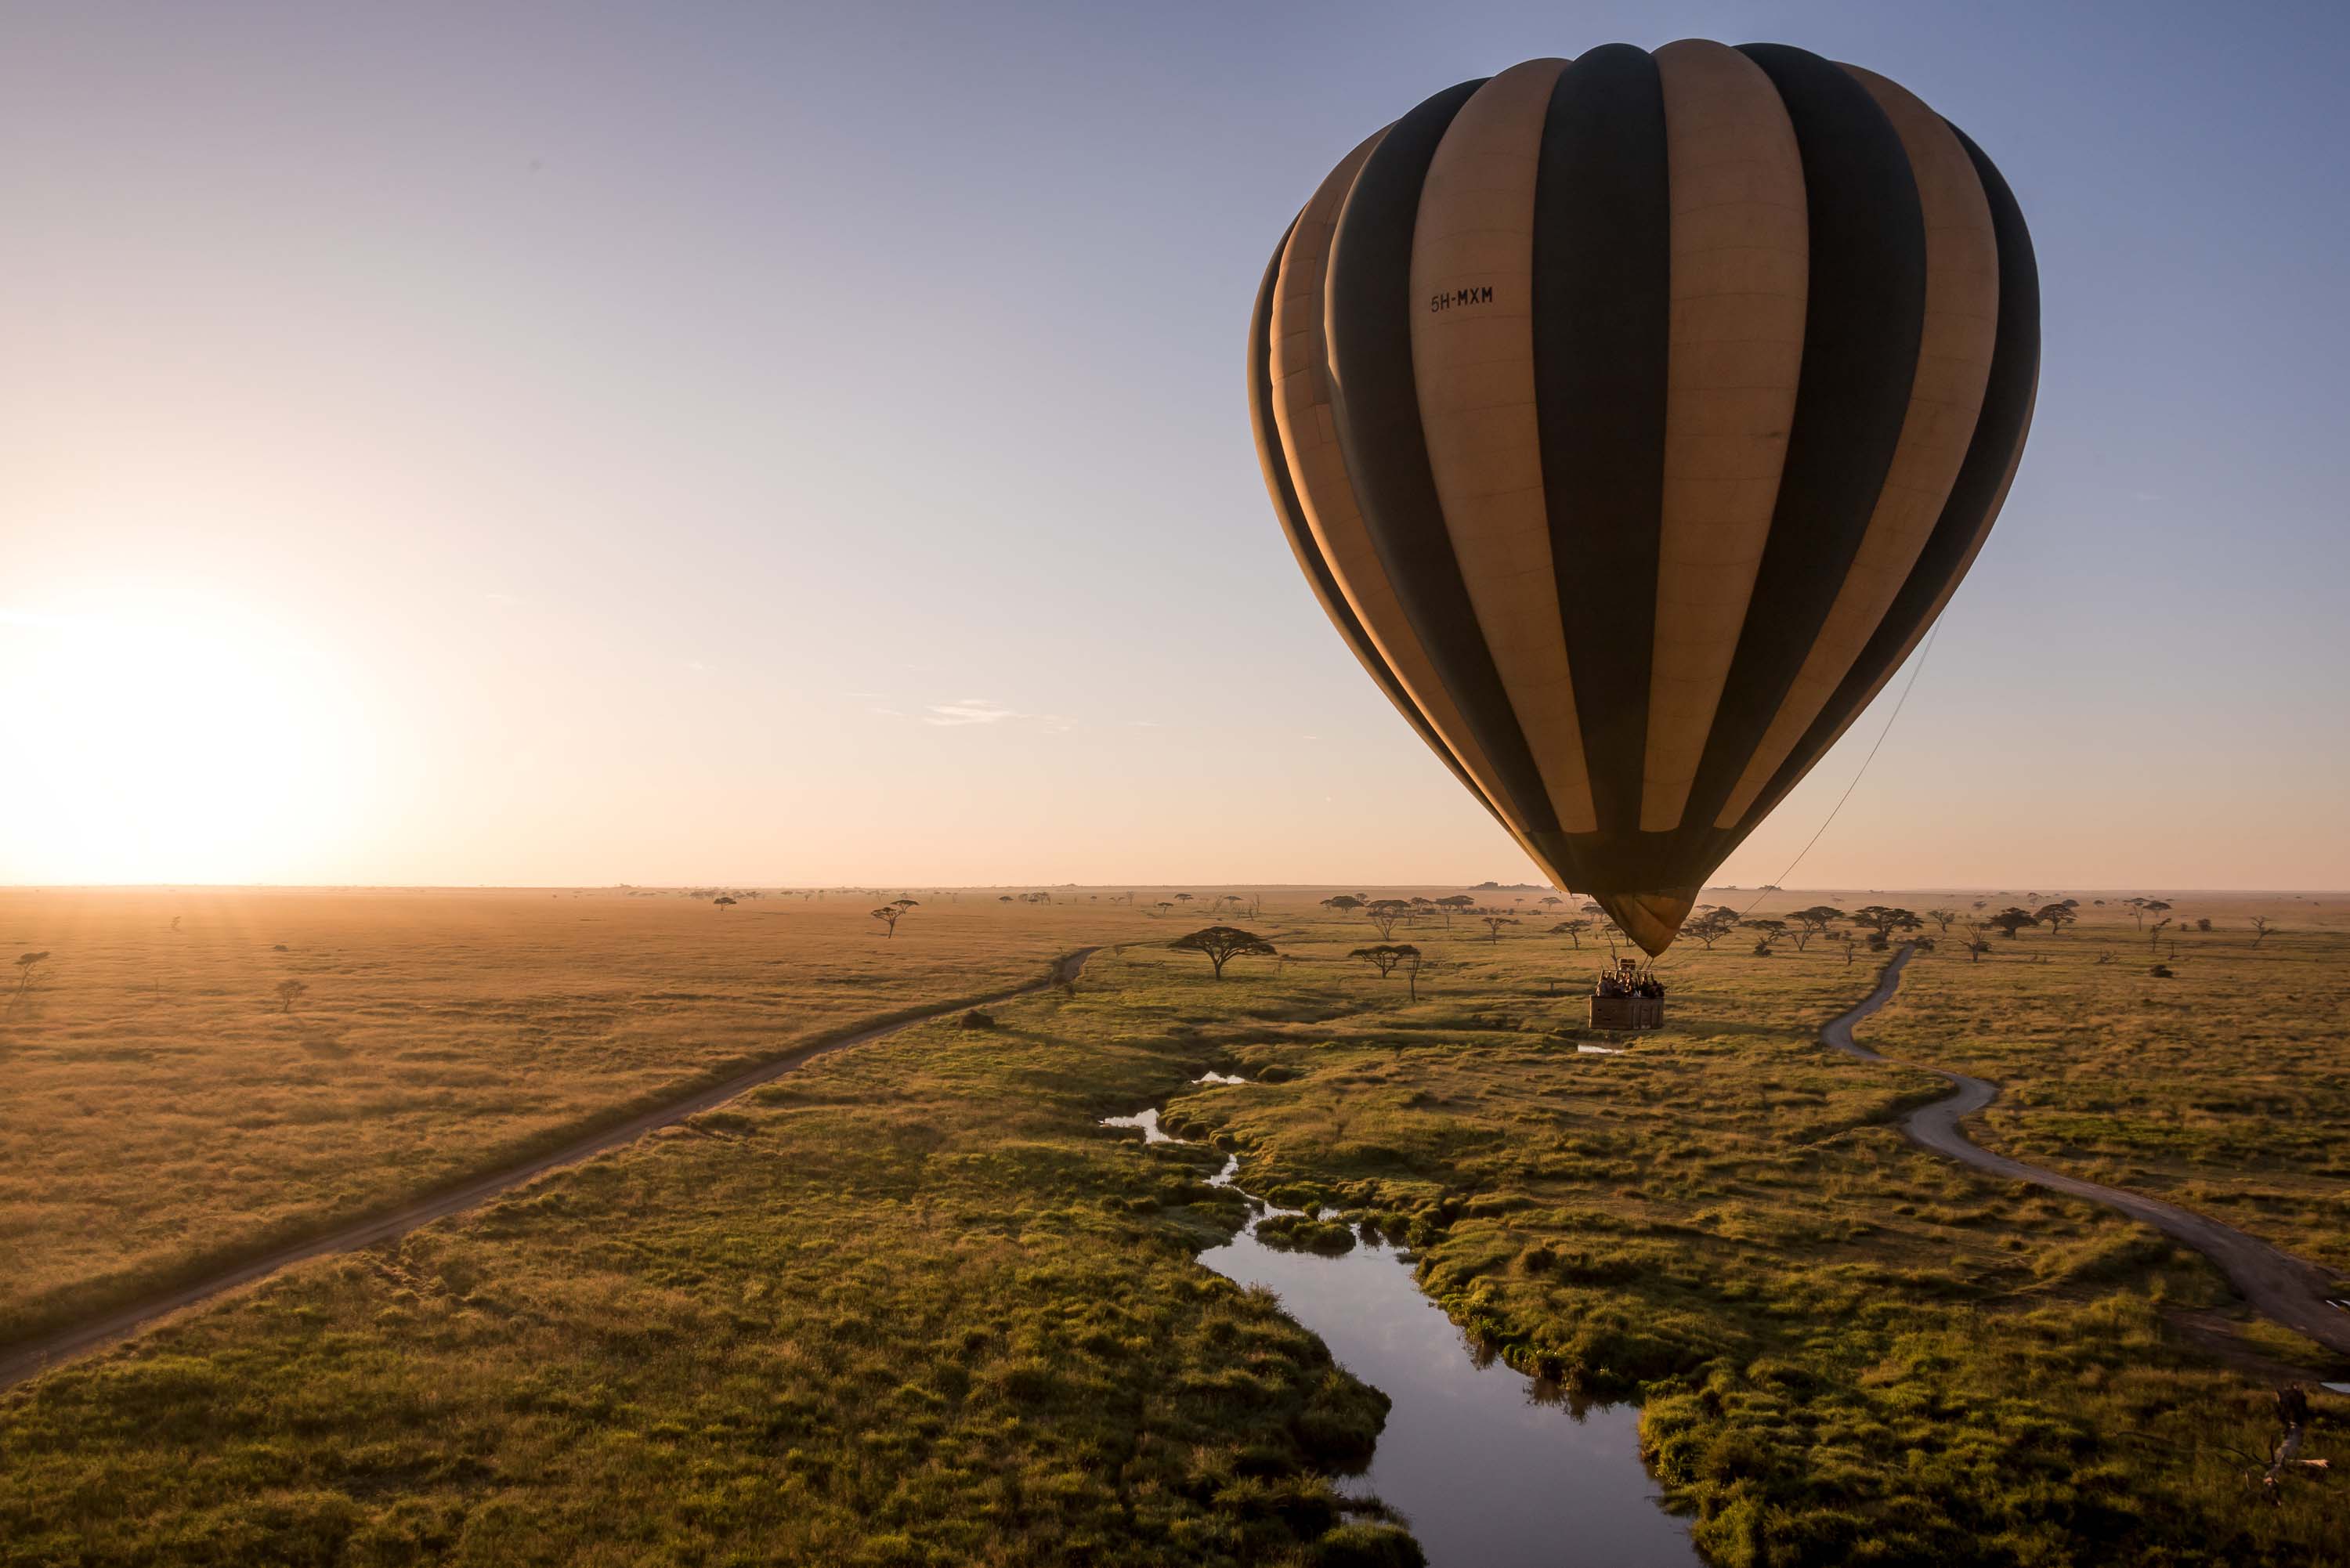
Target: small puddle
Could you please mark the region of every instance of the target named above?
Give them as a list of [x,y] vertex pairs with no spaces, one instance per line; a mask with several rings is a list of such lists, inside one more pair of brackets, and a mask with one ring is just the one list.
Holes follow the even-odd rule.
[[[1200,1253],[1201,1263],[1244,1286],[1263,1286],[1276,1293],[1290,1316],[1322,1338],[1340,1365],[1393,1401],[1367,1471],[1337,1483],[1345,1493],[1376,1496],[1405,1516],[1433,1568],[1551,1568],[1578,1563],[1612,1568],[1694,1568],[1688,1523],[1663,1511],[1659,1492],[1638,1456],[1638,1407],[1575,1401],[1471,1346],[1461,1330],[1419,1288],[1404,1252],[1383,1242],[1364,1242],[1337,1257],[1274,1248],[1255,1239],[1258,1220],[1286,1211],[1253,1199],[1250,1224],[1229,1242]],[[1102,1121],[1105,1127],[1140,1129],[1148,1144],[1174,1142],[1153,1108]],[[1239,1162],[1229,1155],[1212,1185],[1232,1185]]]

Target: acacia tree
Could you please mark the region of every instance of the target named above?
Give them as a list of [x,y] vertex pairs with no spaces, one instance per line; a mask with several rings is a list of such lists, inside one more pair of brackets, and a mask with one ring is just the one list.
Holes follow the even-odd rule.
[[1513,917],[1492,915],[1482,917],[1489,930],[1489,940],[1497,944],[1501,928],[1504,926],[1513,926],[1521,922]]
[[1802,952],[1815,936],[1826,936],[1829,927],[1845,917],[1843,910],[1825,903],[1814,903],[1810,909],[1796,909],[1787,919],[1795,921],[1795,952]]
[[1455,912],[1466,912],[1475,907],[1475,899],[1466,895],[1453,895],[1435,901],[1436,907],[1443,911],[1446,924],[1450,928]]
[[1990,950],[1988,943],[1983,940],[1986,925],[1981,920],[1967,920],[1961,928],[1966,935],[1966,945],[1971,962],[1979,963],[1981,955]]
[[20,994],[28,990],[33,982],[36,970],[51,956],[49,950],[23,952],[14,962],[19,972],[19,984],[17,990]]
[[1409,910],[1407,900],[1390,898],[1372,900],[1367,907],[1366,917],[1378,930],[1382,941],[1391,941],[1395,925]]
[[2268,935],[2275,933],[2277,929],[2266,916],[2256,915],[2251,918],[2251,924],[2256,935],[2252,946],[2256,949]]
[[2052,935],[2061,934],[2064,927],[2074,922],[2077,918],[2073,908],[2064,903],[2050,903],[2034,911],[2036,919],[2050,928]]
[[1947,935],[1952,923],[1958,919],[1960,912],[1947,909],[1934,909],[1928,911],[1928,917],[1935,921],[1940,933]]
[[1418,949],[1406,945],[1405,950],[1407,955],[1401,967],[1407,977],[1410,1001],[1417,1002],[1417,978],[1427,961],[1424,956]]
[[885,925],[885,939],[893,939],[895,925],[910,908],[919,907],[916,901],[910,898],[900,898],[870,911],[870,916]]
[[309,988],[306,982],[296,979],[288,979],[279,982],[274,992],[281,1001],[281,1012],[289,1013],[296,1001],[305,994]]
[[1788,935],[1788,925],[1785,920],[1773,918],[1765,918],[1742,921],[1747,929],[1757,934],[1756,954],[1766,955],[1772,951],[1774,942]]
[[1351,912],[1363,908],[1366,901],[1352,895],[1341,894],[1320,901],[1321,906],[1342,913]]
[[1574,918],[1560,922],[1550,929],[1551,934],[1568,934],[1575,949],[1579,951],[1581,932],[1591,928],[1593,922],[1587,918]]
[[1348,956],[1364,961],[1376,970],[1383,981],[1408,960],[1419,958],[1419,949],[1410,944],[1384,943],[1353,950]]
[[2038,919],[2032,911],[2017,907],[2009,907],[1990,918],[1986,924],[2000,929],[2006,938],[2013,940],[2020,929],[2036,924]]
[[1223,966],[1233,958],[1241,956],[1281,956],[1271,943],[1254,933],[1232,927],[1214,926],[1192,932],[1169,942],[1170,950],[1199,952],[1209,959],[1212,967],[1212,978],[1220,981]]
[[736,905],[737,900],[731,896],[720,895],[712,900],[714,906],[723,909],[730,908]]
[[1921,923],[1915,913],[1906,909],[1870,904],[1855,912],[1852,918],[1856,923],[1874,932],[1880,940],[1879,945],[1889,940],[1894,932],[1918,929]]
[[1699,911],[1696,917],[1684,925],[1683,933],[1700,940],[1706,950],[1711,950],[1715,942],[1727,934],[1740,923],[1734,911],[1723,906],[1710,906]]

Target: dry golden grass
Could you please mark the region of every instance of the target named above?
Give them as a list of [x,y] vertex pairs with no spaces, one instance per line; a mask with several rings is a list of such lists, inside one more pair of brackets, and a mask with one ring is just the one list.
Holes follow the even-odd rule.
[[[50,951],[26,993],[0,998],[0,1344],[177,1280],[215,1261],[311,1232],[524,1157],[711,1076],[882,1014],[1024,982],[1107,923],[1097,904],[1000,905],[993,892],[934,897],[913,888],[918,907],[889,940],[867,912],[880,899],[834,891],[820,900],[768,897],[726,908],[682,896],[529,891],[16,890],[0,892],[0,949]],[[275,990],[289,978],[308,987],[287,1013]]]

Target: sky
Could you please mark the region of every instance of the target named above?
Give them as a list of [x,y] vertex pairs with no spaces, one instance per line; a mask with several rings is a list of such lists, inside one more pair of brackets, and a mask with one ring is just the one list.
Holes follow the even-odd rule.
[[1244,327],[1264,261],[1299,202],[1360,137],[1436,90],[1529,57],[1690,36],[1789,42],[1893,76],[1970,133],[2005,171],[2033,228],[2046,323],[2037,421],[2008,506],[1887,732],[1905,674],[1719,875],[1731,882],[1793,887],[2350,888],[2346,404],[2350,13],[2321,5],[1958,4],[598,5],[11,5],[0,64],[0,881],[497,884],[1427,883],[1533,879],[1533,867],[1394,715],[1313,603],[1266,504],[1243,398]]

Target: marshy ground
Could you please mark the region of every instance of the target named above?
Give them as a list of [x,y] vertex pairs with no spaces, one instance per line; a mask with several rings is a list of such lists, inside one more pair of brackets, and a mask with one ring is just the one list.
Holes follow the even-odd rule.
[[[1420,1001],[1345,955],[1376,937],[1299,889],[1270,892],[1249,926],[1290,956],[1209,966],[1157,944],[1207,919],[1150,918],[1115,890],[1057,890],[1050,906],[913,890],[922,906],[883,942],[859,899],[707,901],[609,894],[6,894],[0,938],[53,956],[0,1026],[11,1094],[0,1118],[0,1344],[255,1246],[404,1196],[854,1021],[1034,978],[1055,952],[1107,940],[1074,988],[1004,1004],[992,1031],[936,1022],[817,1061],[724,1108],[378,1250],[310,1263],[0,1397],[0,1562],[1379,1562],[1409,1549],[1332,1485],[1369,1450],[1385,1406],[1275,1307],[1193,1262],[1240,1220],[1208,1155],[1106,1134],[1098,1118],[1161,1104],[1170,1127],[1240,1155],[1243,1187],[1294,1205],[1326,1203],[1410,1245],[1424,1288],[1497,1354],[1574,1386],[1643,1398],[1643,1451],[1715,1562],[2302,1563],[2350,1558],[2337,1479],[2261,1505],[2241,1473],[2274,1434],[2268,1392],[2285,1369],[2331,1370],[2321,1349],[2247,1318],[2202,1261],[2099,1207],[1975,1175],[1908,1145],[1891,1123],[1940,1081],[1823,1052],[1815,1029],[1873,986],[1879,960],[1819,943],[1760,958],[1736,936],[1673,952],[1669,1028],[1616,1056],[1581,1051],[1579,989],[1594,966],[1523,893],[1517,928],[1422,922]],[[1918,958],[1862,1037],[1890,1054],[1994,1079],[2005,1092],[1972,1132],[2002,1151],[2201,1209],[2321,1264],[2350,1267],[2350,1075],[2340,1032],[2350,989],[2350,901],[2285,897],[2177,902],[2216,929],[2149,940],[2116,905],[1967,959],[1955,934]],[[2322,1397],[2312,1454],[2338,1443],[2342,1401]],[[285,974],[312,986],[289,1015],[271,992]],[[1925,909],[1939,895],[1847,897]],[[2285,928],[2253,947],[2251,912]]]

